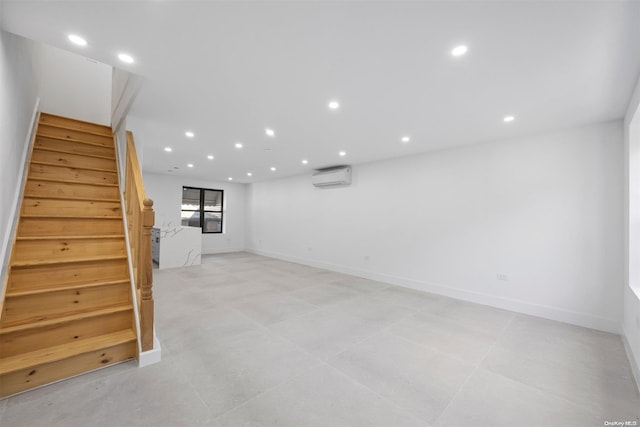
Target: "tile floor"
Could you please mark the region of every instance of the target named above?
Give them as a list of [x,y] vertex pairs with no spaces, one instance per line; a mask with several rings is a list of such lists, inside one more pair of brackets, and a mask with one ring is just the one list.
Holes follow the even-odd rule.
[[156,329],[163,346],[163,362],[139,370],[132,361],[0,401],[0,425],[4,427],[103,426],[550,426],[604,426],[606,421],[637,421],[640,416],[640,398],[619,336],[608,334],[291,263],[244,253],[207,256],[201,266],[155,272]]

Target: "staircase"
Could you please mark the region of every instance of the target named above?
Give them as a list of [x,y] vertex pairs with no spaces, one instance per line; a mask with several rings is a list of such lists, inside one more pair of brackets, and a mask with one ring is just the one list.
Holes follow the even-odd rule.
[[9,395],[135,357],[137,353],[135,324],[113,136],[109,127],[41,113],[30,162],[17,231],[9,267],[6,292],[0,319],[0,397]]

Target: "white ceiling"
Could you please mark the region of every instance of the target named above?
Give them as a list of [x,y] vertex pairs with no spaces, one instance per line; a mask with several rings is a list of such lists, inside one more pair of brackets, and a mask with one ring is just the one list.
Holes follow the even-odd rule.
[[[316,168],[346,163],[355,164],[456,146],[514,137],[621,118],[640,70],[640,1],[566,1],[378,2],[296,1],[282,2],[96,1],[68,2],[4,1],[1,24],[5,30],[137,73],[146,79],[131,111],[128,124],[144,148],[144,171],[170,173],[220,181],[232,176],[235,182],[251,182],[308,172]],[[90,45],[82,49],[70,44],[66,38],[70,32],[85,37]],[[468,44],[469,54],[457,59],[449,51],[458,44]],[[137,61],[126,67],[115,56],[125,50]],[[330,111],[326,104],[334,98],[342,103],[339,111]],[[517,117],[507,125],[501,120],[508,113]],[[276,138],[266,137],[265,126],[275,130]],[[183,135],[187,129],[197,134],[192,140]],[[402,135],[411,135],[411,143],[399,142]],[[233,147],[238,140],[245,144],[241,151]],[[343,159],[337,155],[340,149],[348,153]],[[174,148],[171,154],[162,149],[167,146]]]

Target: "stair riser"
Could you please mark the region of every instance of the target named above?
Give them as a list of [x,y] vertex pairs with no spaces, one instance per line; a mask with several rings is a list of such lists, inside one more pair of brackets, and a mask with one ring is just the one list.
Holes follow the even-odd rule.
[[112,131],[109,126],[86,122],[81,121],[65,117],[58,116],[46,113],[41,113],[39,122],[43,124],[48,124],[60,127],[99,134],[107,136],[112,136]]
[[99,217],[121,217],[121,206],[120,202],[100,202],[76,200],[62,200],[50,199],[24,198],[22,206],[22,215],[38,215],[54,217],[59,216],[90,217],[98,216]]
[[130,287],[125,283],[106,285],[93,288],[74,289],[15,297],[7,296],[4,304],[2,321],[0,323],[1,327],[12,326],[57,318],[66,314],[73,314],[111,306],[125,304],[130,302]]
[[94,258],[97,256],[108,256],[125,255],[126,251],[124,238],[109,238],[107,239],[79,239],[31,240],[17,240],[14,249],[13,261],[19,262],[24,261],[46,260],[52,261],[76,259],[81,257],[90,258]]
[[57,345],[72,343],[80,340],[131,328],[133,317],[132,309],[95,317],[79,319],[59,324],[42,327],[36,325],[32,328],[11,333],[0,334],[0,358],[8,357]]
[[96,369],[133,358],[136,353],[136,341],[132,341],[111,347],[79,355],[63,360],[24,369],[0,376],[0,397],[8,396],[32,388]]
[[34,149],[43,148],[53,150],[57,150],[75,153],[81,155],[85,154],[90,155],[94,155],[115,158],[114,148],[112,147],[99,146],[81,143],[82,142],[69,141],[47,138],[48,137],[37,136],[34,145]]
[[94,143],[109,147],[113,147],[114,145],[112,137],[99,135],[71,129],[67,129],[50,126],[40,122],[38,129],[38,135],[46,137],[51,137],[81,141]]
[[10,273],[9,284],[9,290],[21,291],[19,290],[42,289],[51,288],[66,284],[80,284],[94,281],[98,279],[106,281],[113,280],[128,280],[129,276],[127,259],[119,259],[117,260],[107,260],[79,263],[46,265],[21,268],[12,268]]
[[26,185],[25,192],[25,197],[47,197],[70,198],[110,199],[115,200],[119,199],[118,187],[109,187],[80,184],[51,182],[45,181],[29,180]]
[[87,218],[83,219],[69,218],[21,218],[19,223],[18,232],[18,237],[39,236],[83,236],[100,234],[103,235],[118,235],[124,233],[122,221],[120,218],[109,218],[99,219]]
[[81,155],[77,155],[65,153],[60,153],[49,151],[34,149],[31,160],[38,162],[42,162],[56,164],[61,166],[76,167],[81,167],[97,169],[104,169],[114,171],[116,171],[116,164],[115,160],[110,160],[106,159],[89,157]]
[[39,178],[75,181],[82,183],[103,184],[117,184],[117,174],[109,172],[77,169],[66,167],[54,166],[48,165],[30,164],[28,179],[35,179]]

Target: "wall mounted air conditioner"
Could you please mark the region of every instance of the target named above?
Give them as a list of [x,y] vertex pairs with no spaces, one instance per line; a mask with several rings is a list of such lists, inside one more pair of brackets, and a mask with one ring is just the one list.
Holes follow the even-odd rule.
[[352,170],[350,166],[340,166],[329,168],[321,169],[313,173],[312,178],[312,184],[316,187],[345,186],[351,184],[351,174]]

